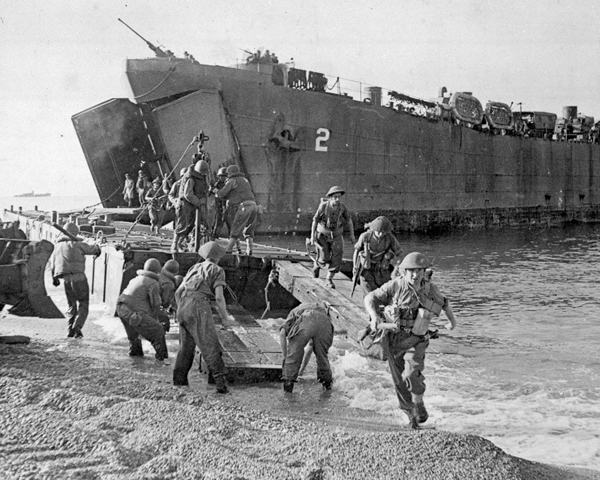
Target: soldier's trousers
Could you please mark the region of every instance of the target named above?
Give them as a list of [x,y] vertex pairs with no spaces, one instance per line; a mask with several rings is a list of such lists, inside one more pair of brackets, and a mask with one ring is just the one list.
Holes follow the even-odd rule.
[[[420,395],[424,394],[426,388],[425,381],[423,374],[426,350],[429,344],[429,340],[424,340],[423,338],[401,330],[397,333],[389,333],[382,339],[382,346],[387,357],[401,410],[411,416],[413,408],[412,394]],[[403,379],[403,372],[406,380]]]
[[179,350],[173,372],[173,384],[178,385],[188,385],[188,374],[193,364],[196,346],[198,347],[204,359],[211,374],[216,377],[225,375],[225,367],[222,357],[222,347],[218,338],[212,314],[210,302],[206,296],[197,293],[191,294],[184,294],[177,298],[178,309],[177,314],[177,320],[179,324]]
[[318,233],[316,246],[318,253],[317,263],[323,268],[327,268],[330,273],[338,273],[342,264],[343,250],[343,238],[341,234],[336,236],[331,237],[327,235]]
[[166,342],[164,329],[157,319],[146,313],[142,312],[137,312],[124,303],[117,304],[117,313],[126,331],[130,346],[129,356],[142,356],[143,354],[141,339],[138,337],[141,336],[150,342],[155,350],[155,359],[160,360],[168,359],[168,352]]
[[304,315],[300,323],[298,332],[292,337],[288,339],[287,355],[285,359],[282,376],[283,380],[296,380],[301,366],[304,353],[304,348],[311,339],[313,342],[313,350],[316,358],[317,366],[317,377],[320,382],[331,382],[332,378],[332,374],[330,364],[328,357],[328,352],[333,342],[334,329],[330,321],[323,319],[323,315],[316,315],[313,317],[309,315]]
[[63,276],[65,292],[69,308],[67,309],[68,325],[69,332],[74,332],[81,331],[85,323],[89,313],[89,286],[85,273],[77,273]]

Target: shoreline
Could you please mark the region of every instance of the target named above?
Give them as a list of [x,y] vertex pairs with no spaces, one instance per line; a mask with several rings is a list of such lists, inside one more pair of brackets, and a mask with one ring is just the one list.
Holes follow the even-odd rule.
[[[66,320],[13,316],[4,311],[0,315],[0,335],[29,335],[31,344],[0,345],[0,406],[3,422],[3,440],[0,446],[0,466],[9,478],[30,478],[191,479],[203,474],[203,478],[328,479],[400,478],[421,479],[584,480],[600,478],[600,472],[533,462],[509,455],[482,437],[428,429],[413,431],[394,425],[382,429],[380,425],[369,425],[368,419],[329,418],[319,410],[312,411],[312,419],[304,412],[286,414],[280,406],[270,411],[259,401],[260,409],[240,404],[242,386],[233,386],[229,395],[217,395],[213,386],[191,371],[190,387],[174,387],[171,383],[172,367],[158,366],[150,354],[140,359],[132,359],[126,356],[126,342],[111,341],[94,320],[87,320],[83,340],[65,339]],[[96,316],[99,305],[92,303],[91,318]],[[169,361],[175,362],[172,350]]]

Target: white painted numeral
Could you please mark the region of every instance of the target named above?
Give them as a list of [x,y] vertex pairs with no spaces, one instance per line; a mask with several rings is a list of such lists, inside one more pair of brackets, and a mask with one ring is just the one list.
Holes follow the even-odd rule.
[[325,128],[320,128],[317,130],[317,134],[315,150],[317,151],[328,152],[328,146],[324,143],[328,141],[330,136],[330,131]]

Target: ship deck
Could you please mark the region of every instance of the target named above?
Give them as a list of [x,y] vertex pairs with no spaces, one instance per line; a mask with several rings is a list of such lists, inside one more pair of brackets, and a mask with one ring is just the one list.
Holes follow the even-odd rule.
[[[312,262],[308,253],[255,242],[252,255],[226,255],[219,264],[226,270],[228,286],[226,297],[228,310],[236,320],[233,325],[217,329],[224,351],[223,357],[228,370],[228,380],[232,382],[253,382],[278,380],[281,376],[282,354],[278,341],[257,320],[257,316],[285,316],[290,309],[301,302],[317,302],[326,307],[337,334],[345,337],[354,344],[359,329],[365,327],[366,319],[362,303],[362,292],[359,287],[351,296],[352,280],[341,272],[335,279],[336,290],[329,289],[324,280],[313,277]],[[164,228],[159,235],[153,234],[147,225],[115,220],[110,226],[99,226],[90,232],[82,231],[82,236],[100,243],[102,247],[102,256],[86,261],[86,269],[92,297],[114,311],[117,297],[147,258],[157,258],[163,263],[173,257],[181,264],[181,274],[197,261],[198,256],[195,252],[170,253],[172,233]],[[19,221],[20,227],[31,240],[46,240],[54,242],[62,233],[53,227],[48,215],[39,211],[13,211],[5,210],[2,217],[5,222]],[[172,318],[172,327],[166,338],[173,340],[177,338],[178,326]],[[345,272],[351,270],[351,263],[345,259]],[[226,245],[226,239],[218,239],[219,244]],[[275,277],[275,284],[268,281]]]

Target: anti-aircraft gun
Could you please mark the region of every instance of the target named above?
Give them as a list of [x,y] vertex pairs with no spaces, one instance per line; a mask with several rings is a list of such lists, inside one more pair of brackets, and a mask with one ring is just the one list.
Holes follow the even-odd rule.
[[118,20],[122,23],[135,34],[142,39],[155,54],[157,57],[161,57],[165,58],[174,56],[173,53],[168,50],[166,52],[159,47],[154,45],[143,37],[123,21],[119,17]]

